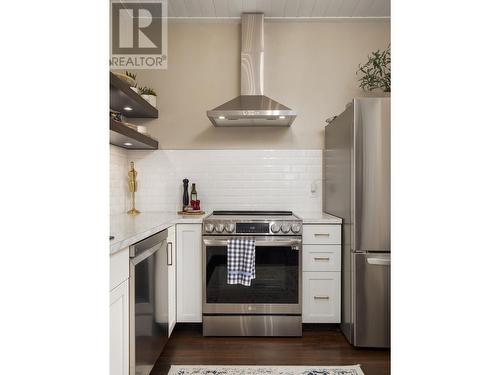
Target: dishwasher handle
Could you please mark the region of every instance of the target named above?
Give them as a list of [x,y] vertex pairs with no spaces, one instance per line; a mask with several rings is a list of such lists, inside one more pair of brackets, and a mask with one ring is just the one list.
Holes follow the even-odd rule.
[[168,230],[164,230],[157,233],[129,247],[129,257],[134,258],[139,256],[145,252],[150,252],[151,248],[156,248],[158,244],[163,244],[167,240],[168,234]]

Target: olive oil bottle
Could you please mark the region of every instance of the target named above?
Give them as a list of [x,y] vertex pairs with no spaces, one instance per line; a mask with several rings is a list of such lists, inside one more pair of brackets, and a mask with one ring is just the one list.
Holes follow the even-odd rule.
[[192,183],[191,194],[191,202],[195,201],[197,200],[197,196],[196,185],[195,183]]

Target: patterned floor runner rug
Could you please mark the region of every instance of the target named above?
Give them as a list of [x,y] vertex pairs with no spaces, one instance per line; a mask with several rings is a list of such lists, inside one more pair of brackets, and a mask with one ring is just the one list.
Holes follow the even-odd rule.
[[349,366],[198,366],[176,365],[170,368],[168,375],[364,375],[359,365]]

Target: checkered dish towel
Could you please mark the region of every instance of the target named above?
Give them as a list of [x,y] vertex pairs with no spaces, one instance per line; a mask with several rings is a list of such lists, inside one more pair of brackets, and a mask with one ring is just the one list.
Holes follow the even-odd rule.
[[238,238],[236,239],[229,239],[227,242],[227,284],[241,284],[245,286],[251,286],[251,280],[255,279],[255,240],[247,238]]

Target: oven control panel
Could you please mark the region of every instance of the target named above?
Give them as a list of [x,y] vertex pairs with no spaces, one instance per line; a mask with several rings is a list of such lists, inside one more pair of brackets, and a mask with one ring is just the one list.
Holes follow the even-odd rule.
[[269,223],[236,223],[236,231],[237,233],[246,234],[268,234],[269,232]]
[[262,235],[302,235],[302,226],[301,222],[296,222],[276,221],[274,222],[235,222],[237,223],[229,222],[204,222],[203,229],[204,234],[234,234],[245,235],[249,234]]

